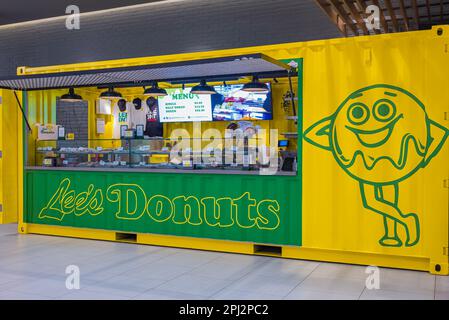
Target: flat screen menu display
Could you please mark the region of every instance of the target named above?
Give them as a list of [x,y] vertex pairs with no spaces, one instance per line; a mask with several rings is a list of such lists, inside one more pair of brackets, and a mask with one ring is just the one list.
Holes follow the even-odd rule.
[[[251,120],[273,120],[271,90],[263,93],[254,93],[242,91],[243,85],[238,83],[238,85],[214,86],[217,94],[211,95],[199,95],[190,93],[191,88],[179,89],[167,89],[168,96],[159,98],[160,122],[185,122],[208,121],[228,121]],[[270,84],[267,84],[270,89]]]
[[[255,93],[242,91],[243,85],[225,85],[221,86],[214,86],[218,94],[212,96],[213,120],[218,121],[255,120],[272,120],[272,107],[271,90],[263,93]],[[270,88],[269,84],[266,85]]]
[[167,89],[168,96],[158,98],[159,102],[160,122],[189,122],[208,121],[212,121],[212,112],[211,95],[198,95],[190,93],[191,88],[185,88],[184,90],[180,89]]

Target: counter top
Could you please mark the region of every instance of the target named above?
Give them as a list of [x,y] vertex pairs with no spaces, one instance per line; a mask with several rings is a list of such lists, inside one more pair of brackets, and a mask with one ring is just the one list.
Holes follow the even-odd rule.
[[[234,175],[261,175],[258,170],[249,171],[243,170],[219,169],[195,169],[197,170],[189,169],[158,169],[130,168],[101,168],[79,167],[48,167],[32,166],[28,166],[24,169],[28,170],[39,171],[67,171],[90,172],[125,172],[129,173],[133,172],[144,173],[166,173],[189,174],[201,174]],[[297,176],[296,172],[284,172],[280,171],[272,176]]]

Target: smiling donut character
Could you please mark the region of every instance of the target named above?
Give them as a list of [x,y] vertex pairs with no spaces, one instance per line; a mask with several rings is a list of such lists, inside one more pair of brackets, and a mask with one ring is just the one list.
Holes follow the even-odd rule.
[[[413,246],[419,242],[420,234],[418,216],[414,213],[403,213],[398,206],[399,188],[398,184],[413,174],[420,168],[424,168],[440,150],[449,134],[449,130],[429,119],[422,102],[409,92],[401,88],[389,85],[379,84],[357,90],[346,98],[334,114],[316,123],[305,131],[304,139],[314,145],[332,152],[337,162],[348,174],[359,182],[364,207],[382,215],[384,219],[385,234],[378,242],[384,246],[402,246],[403,242],[397,232],[398,224],[404,228],[406,236],[405,246]],[[392,199],[385,199],[388,192],[393,194]]]

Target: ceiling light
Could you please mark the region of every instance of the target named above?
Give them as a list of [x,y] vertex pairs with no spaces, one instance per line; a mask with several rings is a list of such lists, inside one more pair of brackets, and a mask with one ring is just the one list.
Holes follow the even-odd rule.
[[68,93],[61,96],[60,100],[63,101],[70,102],[74,102],[83,100],[83,98],[79,95],[75,94],[74,88],[69,88],[69,92]]
[[109,87],[107,91],[103,92],[100,94],[100,98],[109,99],[114,99],[121,98],[122,96],[122,94],[116,91],[114,91],[113,87]]
[[158,84],[155,80],[152,84],[151,88],[145,89],[144,94],[145,96],[149,96],[158,97],[167,96],[167,92],[165,89],[158,87]]
[[267,84],[263,83],[260,82],[258,76],[254,76],[252,81],[248,83],[243,86],[242,91],[248,92],[259,93],[264,93],[269,91],[269,86],[268,88]]
[[206,80],[202,79],[204,80],[201,80],[199,85],[193,87],[190,92],[194,94],[207,94],[211,95],[213,94],[217,94],[213,86],[209,86],[206,82]]

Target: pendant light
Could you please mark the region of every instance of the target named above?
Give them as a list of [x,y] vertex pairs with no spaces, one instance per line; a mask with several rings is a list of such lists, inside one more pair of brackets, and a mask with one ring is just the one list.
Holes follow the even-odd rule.
[[62,101],[71,102],[81,101],[84,99],[79,95],[75,94],[74,88],[69,88],[69,92],[68,93],[61,96],[60,100]]
[[201,80],[199,85],[195,86],[191,89],[190,93],[195,94],[206,94],[210,95],[217,94],[214,87],[207,84],[206,80],[202,79],[204,80]]
[[258,76],[253,76],[253,80],[243,86],[242,91],[256,93],[264,93],[269,91],[269,86],[268,88],[267,84],[263,83],[260,82]]
[[103,92],[100,94],[100,98],[107,99],[111,99],[109,100],[120,98],[122,97],[122,94],[116,91],[114,91],[113,87],[109,87],[107,91]]
[[145,89],[144,94],[146,96],[158,97],[167,96],[167,91],[164,89],[159,87],[157,82],[153,80],[151,88]]

